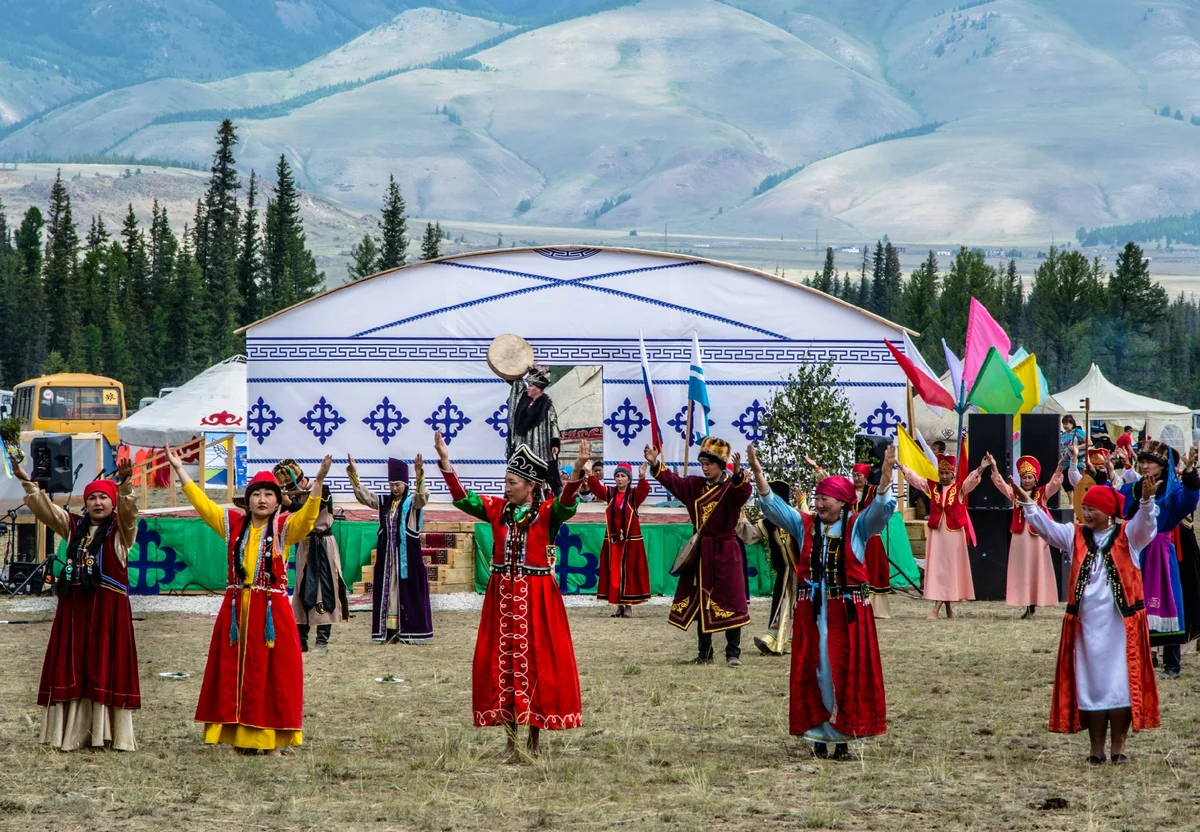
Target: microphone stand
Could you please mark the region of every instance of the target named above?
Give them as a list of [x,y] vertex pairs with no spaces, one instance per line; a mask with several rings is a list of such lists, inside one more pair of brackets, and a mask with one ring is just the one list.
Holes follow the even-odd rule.
[[[23,590],[30,585],[34,577],[43,574],[43,583],[48,579],[50,586],[50,591],[53,593],[57,579],[48,567],[60,561],[56,552],[45,555],[44,559],[39,563],[35,567],[21,584],[12,591],[12,595],[22,594]],[[73,472],[72,485],[68,492],[67,505],[76,487],[79,475],[83,467],[83,463],[79,463]],[[47,490],[48,495],[53,504],[54,493]],[[15,516],[13,520],[15,527]]]

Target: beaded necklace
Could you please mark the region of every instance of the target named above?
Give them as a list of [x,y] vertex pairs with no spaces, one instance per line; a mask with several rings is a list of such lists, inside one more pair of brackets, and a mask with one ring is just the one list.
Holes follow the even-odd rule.
[[1083,526],[1082,533],[1087,552],[1081,564],[1078,578],[1073,591],[1073,604],[1078,608],[1089,580],[1090,571],[1097,557],[1102,558],[1107,583],[1118,606],[1121,607],[1124,594],[1121,578],[1111,555],[1112,549],[1120,532],[1119,529],[1114,529],[1107,540],[1102,546],[1097,544],[1093,530]]

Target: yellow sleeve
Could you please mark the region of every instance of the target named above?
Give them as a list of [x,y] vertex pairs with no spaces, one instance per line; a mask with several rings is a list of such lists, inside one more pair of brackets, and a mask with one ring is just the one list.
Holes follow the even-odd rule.
[[225,524],[226,518],[226,512],[208,497],[200,487],[193,482],[189,482],[182,489],[183,493],[204,522],[215,532],[223,538],[227,536]]
[[320,496],[321,492],[319,488],[313,488],[315,493],[309,497],[299,511],[289,515],[285,523],[285,546],[295,545],[302,541],[312,530],[320,512],[321,501]]

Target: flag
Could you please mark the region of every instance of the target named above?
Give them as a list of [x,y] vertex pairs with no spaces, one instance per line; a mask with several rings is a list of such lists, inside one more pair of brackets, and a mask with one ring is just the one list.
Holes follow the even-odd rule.
[[688,382],[688,400],[695,405],[692,409],[691,428],[691,435],[688,440],[688,445],[694,445],[709,435],[709,418],[710,406],[704,372],[702,364],[698,334],[693,332],[693,353]]
[[965,342],[963,377],[967,389],[971,389],[991,349],[995,348],[1000,355],[1003,361],[1007,362],[1011,349],[1011,343],[1007,335],[979,301],[972,296]]
[[992,346],[984,360],[967,398],[968,403],[976,406],[986,413],[1017,414],[1024,402],[1023,393],[1025,385],[1007,364],[1006,359]]
[[656,449],[662,450],[662,438],[654,400],[649,367],[644,343],[641,331],[639,331],[639,342],[642,376],[645,396],[650,419],[651,443]]
[[7,479],[12,479],[14,474],[9,457],[9,452],[7,447],[0,447],[0,454],[3,458],[3,471]]
[[1040,388],[1039,371],[1035,355],[1029,354],[1012,368],[1013,373],[1024,386],[1022,393],[1022,403],[1016,413],[1014,420],[1014,430],[1020,430],[1021,414],[1032,412],[1034,408],[1041,404],[1043,399]]
[[963,387],[963,363],[948,346],[943,338],[942,343],[945,359],[950,373],[953,398],[961,405],[966,393]]
[[935,482],[939,480],[938,470],[936,464],[930,460],[908,433],[904,426],[897,425],[897,459],[899,463],[921,478]]
[[915,357],[920,363],[920,368],[908,357],[895,348],[889,341],[885,340],[885,344],[913,387],[915,393],[932,409],[953,409],[955,405],[954,399],[931,372],[921,356],[905,334],[906,350],[911,348]]

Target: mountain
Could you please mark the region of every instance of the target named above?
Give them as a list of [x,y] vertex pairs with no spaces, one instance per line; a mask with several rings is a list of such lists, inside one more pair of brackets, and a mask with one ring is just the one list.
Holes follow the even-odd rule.
[[[248,4],[240,19],[267,45],[289,26],[299,27],[295,61],[284,67],[270,47],[258,49],[258,69],[211,80],[201,69],[220,61],[231,67],[236,49],[198,39],[173,75],[102,92],[47,112],[0,137],[0,159],[63,159],[104,154],[207,163],[218,118],[234,117],[242,139],[239,166],[267,172],[286,153],[303,187],[363,211],[377,211],[389,173],[395,173],[413,214],[458,221],[613,229],[662,228],[716,235],[809,237],[814,229],[853,241],[880,235],[927,242],[1016,242],[1068,237],[1074,229],[1200,210],[1200,86],[1200,12],[1192,3],[1141,4],[1120,0],[991,0],[948,4],[942,0],[649,0],[643,2],[573,3],[549,0],[471,0],[434,9],[392,1],[361,4],[345,2]],[[26,98],[75,95],[65,75],[55,83],[23,81]],[[236,4],[211,2],[188,5],[190,16]]]

